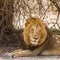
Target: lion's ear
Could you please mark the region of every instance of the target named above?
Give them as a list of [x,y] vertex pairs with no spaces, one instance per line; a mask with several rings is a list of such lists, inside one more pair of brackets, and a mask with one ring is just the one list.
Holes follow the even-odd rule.
[[34,17],[27,19],[25,24],[25,28],[26,27],[33,22],[34,23],[36,19],[37,18],[32,18]]
[[27,19],[25,25],[26,28],[31,22],[31,19]]
[[26,27],[31,23],[28,21],[26,21],[25,26]]

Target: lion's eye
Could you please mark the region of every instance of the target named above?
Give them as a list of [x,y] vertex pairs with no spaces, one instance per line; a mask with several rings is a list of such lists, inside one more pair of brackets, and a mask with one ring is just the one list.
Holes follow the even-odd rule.
[[40,34],[41,30],[38,30],[37,34]]
[[32,34],[34,31],[34,29],[31,29]]
[[38,31],[41,32],[41,30]]

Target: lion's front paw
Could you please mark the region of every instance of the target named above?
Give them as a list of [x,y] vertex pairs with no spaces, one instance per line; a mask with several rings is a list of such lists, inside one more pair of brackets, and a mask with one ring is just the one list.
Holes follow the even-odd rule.
[[4,54],[4,57],[9,58],[13,58],[14,56],[10,53],[8,52]]

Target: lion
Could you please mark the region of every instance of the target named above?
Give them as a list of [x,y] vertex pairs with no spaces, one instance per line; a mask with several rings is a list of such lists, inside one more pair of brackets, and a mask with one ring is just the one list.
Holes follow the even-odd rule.
[[27,48],[25,50],[21,49],[16,50],[11,52],[12,53],[5,54],[8,56],[16,57],[29,56],[36,56],[40,54],[45,50],[48,49],[46,50],[53,49],[53,47],[52,47],[55,42],[53,42],[55,41],[50,38],[52,37],[50,33],[51,32],[49,32],[47,27],[45,23],[43,22],[44,21],[39,18],[30,18],[28,19],[27,19],[25,24],[25,28],[23,32],[23,40],[26,45]]

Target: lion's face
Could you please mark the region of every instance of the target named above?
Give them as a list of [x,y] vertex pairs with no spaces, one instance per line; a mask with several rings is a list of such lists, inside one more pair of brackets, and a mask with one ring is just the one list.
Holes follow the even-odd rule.
[[37,24],[33,24],[30,29],[29,40],[30,38],[30,43],[33,45],[38,45],[39,40],[40,42],[41,36],[41,27]]
[[34,46],[35,46],[43,44],[43,43],[46,39],[47,35],[47,33],[45,25],[42,20],[41,20],[38,18],[31,18],[27,20],[25,24],[25,28],[23,33],[24,37],[24,41],[26,44],[27,45],[31,46],[29,45]]

